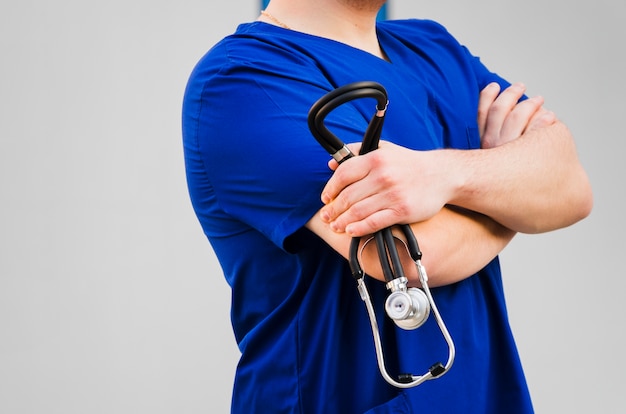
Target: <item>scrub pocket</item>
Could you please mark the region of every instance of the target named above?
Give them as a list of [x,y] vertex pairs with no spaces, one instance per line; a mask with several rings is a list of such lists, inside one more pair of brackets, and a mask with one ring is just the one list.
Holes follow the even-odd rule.
[[363,414],[412,414],[413,412],[410,406],[409,406],[407,398],[403,391],[400,395],[384,404],[367,411],[367,412]]
[[469,126],[466,128],[466,132],[468,144],[468,149],[480,149],[481,147],[480,136],[479,131],[477,126]]

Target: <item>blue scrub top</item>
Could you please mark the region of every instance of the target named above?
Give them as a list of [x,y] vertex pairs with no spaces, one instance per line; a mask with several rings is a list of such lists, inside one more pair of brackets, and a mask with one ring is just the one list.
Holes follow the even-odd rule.
[[[224,275],[232,289],[232,327],[242,355],[237,369],[233,393],[232,413],[532,413],[529,394],[507,317],[499,265],[496,259],[477,274],[461,282],[432,291],[457,347],[457,357],[451,371],[441,378],[407,390],[394,389],[379,374],[368,317],[345,259],[303,226],[321,207],[320,192],[332,173],[327,166],[329,156],[313,138],[307,126],[307,113],[312,104],[331,89],[356,81],[377,81],[387,89],[390,102],[381,138],[412,149],[427,150],[443,148],[474,149],[481,147],[476,120],[479,91],[493,80],[505,88],[510,84],[488,70],[441,26],[431,21],[411,20],[379,22],[379,41],[389,60],[383,60],[348,45],[258,22],[241,25],[236,32],[215,45],[198,63],[190,78],[184,99],[183,132],[188,185],[195,212],[221,264]],[[370,279],[369,284],[380,325],[389,371],[422,374],[436,361],[446,362],[448,349],[433,318],[416,331],[403,331],[382,315],[386,291],[382,283]],[[341,106],[327,117],[326,125],[345,142],[360,142],[376,103],[365,99]]]

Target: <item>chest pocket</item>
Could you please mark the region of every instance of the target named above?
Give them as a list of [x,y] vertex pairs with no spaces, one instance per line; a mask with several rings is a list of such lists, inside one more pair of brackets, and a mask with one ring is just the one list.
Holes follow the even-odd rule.
[[406,396],[404,392],[401,392],[400,395],[384,404],[367,411],[365,414],[410,414],[414,412],[410,407]]
[[478,126],[468,126],[466,129],[467,140],[468,144],[468,149],[480,149],[481,145],[479,131]]
[[465,104],[451,106],[445,101],[433,95],[429,97],[431,107],[441,128],[441,140],[444,148],[467,149],[479,149],[481,145],[479,131],[476,119],[477,114],[477,110],[464,111],[460,114],[458,108],[467,108]]

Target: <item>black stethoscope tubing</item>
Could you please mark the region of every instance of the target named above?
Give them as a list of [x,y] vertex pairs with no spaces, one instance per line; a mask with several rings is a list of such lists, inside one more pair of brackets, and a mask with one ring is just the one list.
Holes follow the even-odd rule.
[[[324,123],[326,116],[336,108],[343,104],[357,99],[369,97],[377,99],[377,112],[370,122],[364,135],[362,147],[359,153],[361,155],[376,149],[380,138],[384,116],[388,102],[386,90],[379,83],[364,81],[349,84],[333,90],[314,103],[309,112],[308,120],[309,128],[316,139],[328,153],[334,156],[346,148],[342,140],[329,130]],[[352,153],[348,153],[339,159],[335,158],[340,163],[352,157]]]
[[[354,100],[364,98],[373,98],[377,100],[376,113],[370,121],[364,135],[359,155],[365,154],[378,148],[388,102],[387,93],[383,86],[378,83],[369,81],[363,81],[349,84],[335,89],[325,95],[312,105],[309,111],[308,122],[309,128],[316,139],[328,153],[332,155],[340,164],[354,155],[348,150],[343,141],[327,128],[324,121],[328,114],[341,105]],[[388,282],[399,277],[405,277],[391,231],[391,226],[378,232],[374,235],[385,280]],[[350,249],[350,265],[354,278],[360,278],[364,276],[358,258],[358,249],[361,238],[352,238]],[[407,240],[409,252],[413,260],[420,260],[422,256],[417,240],[409,226],[405,224],[400,226]]]
[[[385,366],[383,349],[375,313],[364,279],[365,274],[359,262],[360,237],[352,237],[349,252],[349,262],[352,275],[357,282],[357,287],[367,309],[372,329],[380,373],[388,383],[399,388],[408,388],[416,386],[428,380],[440,377],[450,369],[455,355],[454,344],[437,308],[427,283],[428,278],[421,262],[422,255],[416,238],[410,226],[406,224],[398,225],[406,239],[404,243],[410,256],[416,265],[420,282],[422,286],[419,297],[415,297],[417,288],[407,288],[408,280],[405,276],[391,227],[380,230],[373,235],[387,288],[392,291],[387,302],[393,297],[401,302],[409,300],[416,302],[418,306],[411,309],[422,308],[407,319],[391,318],[403,329],[414,329],[422,324],[428,316],[431,307],[441,331],[448,345],[449,351],[448,360],[445,366],[437,361],[424,375],[401,374],[396,378],[392,378]],[[377,100],[376,112],[370,121],[364,135],[359,155],[365,154],[378,148],[380,138],[388,103],[387,93],[383,86],[376,82],[364,81],[349,84],[335,89],[323,96],[313,104],[308,113],[308,125],[311,132],[320,145],[340,164],[354,155],[342,141],[326,127],[324,121],[328,114],[341,105],[354,100],[364,98],[373,98]],[[424,312],[424,303],[428,309]]]

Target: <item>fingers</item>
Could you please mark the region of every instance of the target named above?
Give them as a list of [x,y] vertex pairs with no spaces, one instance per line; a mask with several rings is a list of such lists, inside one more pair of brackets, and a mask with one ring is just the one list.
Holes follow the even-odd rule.
[[519,102],[526,90],[525,86],[521,83],[514,84],[498,94],[500,89],[498,85],[491,83],[480,92],[477,120],[481,139],[481,148],[493,148],[514,140],[530,129],[549,125],[556,122],[556,117],[542,107],[544,100],[540,95]]
[[375,232],[381,229],[386,228],[398,223],[396,211],[390,210],[380,210],[368,216],[364,220],[352,222],[347,226],[345,228],[345,233],[349,234],[352,237],[362,237]]
[[[386,146],[385,142],[381,142],[379,150],[362,156],[358,156],[348,160],[337,168],[323,190],[321,198],[325,205],[320,211],[320,216],[323,221],[329,224],[333,231],[351,233],[355,231],[359,233],[365,228],[375,228],[379,231],[381,223],[389,225],[402,221],[409,210],[408,191],[403,189],[408,185],[406,180],[397,179],[406,175],[401,165],[407,164],[412,165],[411,161],[402,162],[400,154],[394,151],[395,146]],[[390,155],[385,152],[392,151]]]
[[[383,228],[399,223],[406,213],[406,200],[401,200],[392,193],[375,192],[364,198],[358,198],[356,202],[337,201],[344,196],[345,189],[338,198],[321,210],[321,219],[329,224],[331,229],[336,232],[345,232],[353,236],[360,236],[372,233]],[[346,194],[346,200],[351,198],[351,194]]]
[[[332,229],[342,233],[349,222],[360,220],[376,211],[386,201],[380,196],[385,188],[384,177],[370,177],[374,164],[364,156],[354,158],[347,161],[339,168],[335,172],[322,191],[322,201],[325,205],[320,212],[322,220],[331,224]],[[367,185],[362,184],[367,181]]]
[[510,113],[506,118],[501,127],[500,132],[499,144],[501,145],[517,138],[522,135],[529,125],[532,118],[542,106],[544,102],[543,96],[536,96],[523,101],[514,106]]
[[[320,211],[320,217],[334,232],[345,232],[353,236],[363,236],[398,223],[411,223],[423,221],[433,216],[454,197],[455,180],[449,177],[448,157],[437,151],[413,151],[381,140],[379,150],[349,159],[340,165],[334,159],[328,163],[334,173],[323,190],[321,197],[325,205]],[[479,98],[477,120],[481,136],[482,148],[492,148],[518,138],[528,129],[544,127],[556,122],[554,114],[543,108],[543,97],[535,97],[519,102],[526,90],[523,84],[517,83],[502,91],[497,83],[492,83],[482,90]],[[352,144],[348,146],[354,154],[358,154],[359,144]]]
[[515,83],[503,91],[490,106],[487,113],[487,118],[485,122],[485,134],[490,134],[498,137],[505,120],[512,110],[518,104],[519,100],[523,95],[526,89],[524,85],[520,83]]
[[487,119],[490,108],[500,92],[500,86],[497,82],[493,82],[488,85],[481,91],[479,96],[478,115],[477,121],[478,121],[479,131],[481,138],[485,132]]
[[541,107],[533,116],[530,121],[526,129],[528,131],[545,127],[555,124],[559,120],[553,112]]
[[[322,202],[327,205],[332,202],[339,205],[347,204],[347,196],[352,190],[349,188],[350,184],[354,183],[363,179],[369,174],[369,170],[368,166],[356,157],[343,162],[340,168],[336,168],[334,173],[322,191],[321,198]],[[332,213],[328,207],[324,210],[328,214]],[[366,194],[354,194],[354,196],[366,196]],[[341,197],[338,198],[341,192]]]

